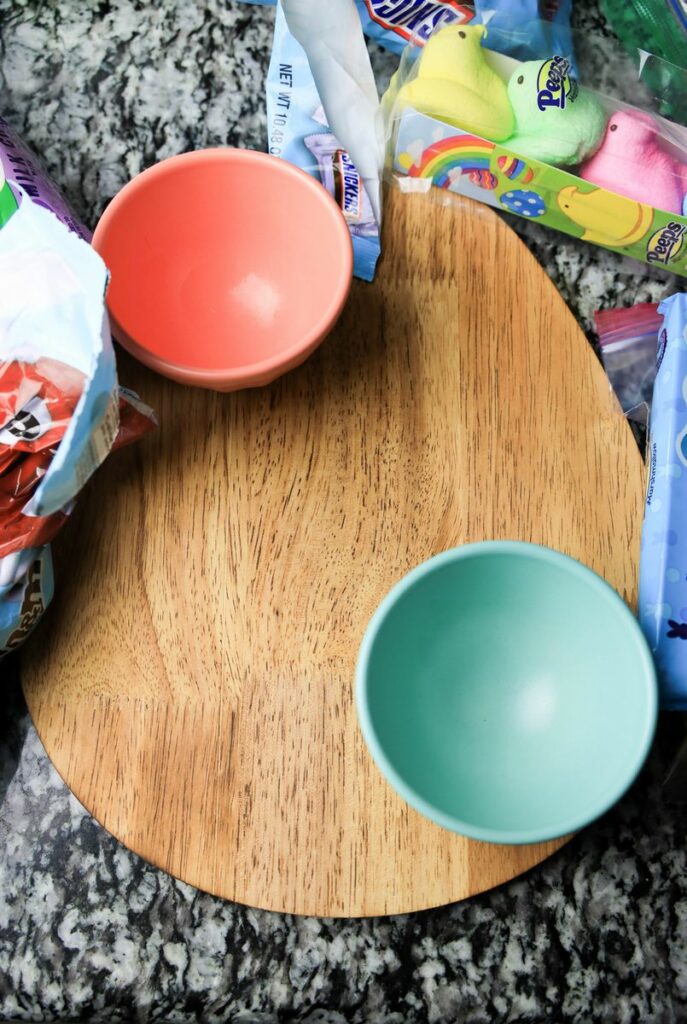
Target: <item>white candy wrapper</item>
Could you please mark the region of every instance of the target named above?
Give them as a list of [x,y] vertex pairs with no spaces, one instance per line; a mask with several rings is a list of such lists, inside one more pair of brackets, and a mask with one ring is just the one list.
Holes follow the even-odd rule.
[[358,12],[353,0],[327,0],[326,4],[315,0],[283,0],[283,7],[289,29],[306,53],[314,80],[332,132],[346,149],[363,181],[377,223],[381,225],[381,191],[380,184],[385,152],[385,134],[380,115],[378,94]]

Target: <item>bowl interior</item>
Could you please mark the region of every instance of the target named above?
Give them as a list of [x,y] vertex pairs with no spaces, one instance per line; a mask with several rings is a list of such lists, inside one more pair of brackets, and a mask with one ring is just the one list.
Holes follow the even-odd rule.
[[316,181],[282,161],[245,150],[218,149],[172,158],[143,173],[122,191],[105,214],[96,233],[95,243],[112,273],[107,304],[115,325],[138,345],[160,359],[184,367],[218,371],[263,363],[323,336],[339,312],[350,282],[350,243],[345,223],[334,203]]
[[656,711],[655,678],[649,650],[629,610],[606,583],[578,564],[555,553],[526,545],[466,547],[463,557],[438,556],[422,574],[412,574],[386,599],[368,633],[359,693],[364,731],[382,770],[408,800],[435,820],[468,835],[511,842],[530,841],[562,835],[594,818],[620,796],[644,760],[653,733]]

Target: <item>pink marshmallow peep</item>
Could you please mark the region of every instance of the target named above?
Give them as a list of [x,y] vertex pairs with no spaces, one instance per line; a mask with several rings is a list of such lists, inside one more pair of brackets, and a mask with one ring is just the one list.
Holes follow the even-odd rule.
[[617,111],[609,120],[604,139],[596,153],[580,167],[579,176],[601,187],[662,210],[682,214],[687,185],[687,167],[661,148],[657,135],[659,126],[651,116],[639,112]]

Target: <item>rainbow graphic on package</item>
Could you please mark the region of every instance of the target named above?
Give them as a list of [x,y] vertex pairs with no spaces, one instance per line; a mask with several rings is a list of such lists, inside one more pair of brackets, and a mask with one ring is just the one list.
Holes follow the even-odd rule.
[[687,277],[687,218],[607,190],[564,170],[531,158],[524,158],[504,146],[431,117],[411,108],[406,108],[396,124],[393,164],[394,171],[410,178],[430,180],[434,186],[464,195],[503,211],[544,224],[586,241],[594,243]]
[[448,188],[464,174],[474,176],[470,179],[483,188],[492,189],[496,187],[497,179],[489,170],[494,144],[471,134],[465,133],[458,137],[450,137],[434,143],[422,152],[420,159],[416,163],[409,154],[401,154],[398,161],[407,166],[408,174],[413,177],[432,178],[434,184],[442,188]]

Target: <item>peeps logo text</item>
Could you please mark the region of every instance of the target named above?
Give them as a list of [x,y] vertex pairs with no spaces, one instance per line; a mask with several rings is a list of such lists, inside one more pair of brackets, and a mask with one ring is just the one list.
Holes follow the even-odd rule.
[[567,102],[573,102],[578,92],[578,86],[576,80],[570,76],[571,67],[570,62],[567,58],[557,55],[542,64],[537,77],[537,97],[538,107],[542,112],[551,107],[564,109]]
[[392,31],[405,39],[424,44],[436,29],[440,26],[468,21],[474,16],[474,12],[464,5],[450,0],[427,0],[423,3],[416,0],[364,0],[370,18],[385,29]]
[[686,227],[676,222],[669,222],[668,224],[654,232],[648,240],[647,245],[647,262],[666,265],[675,261],[684,249]]

